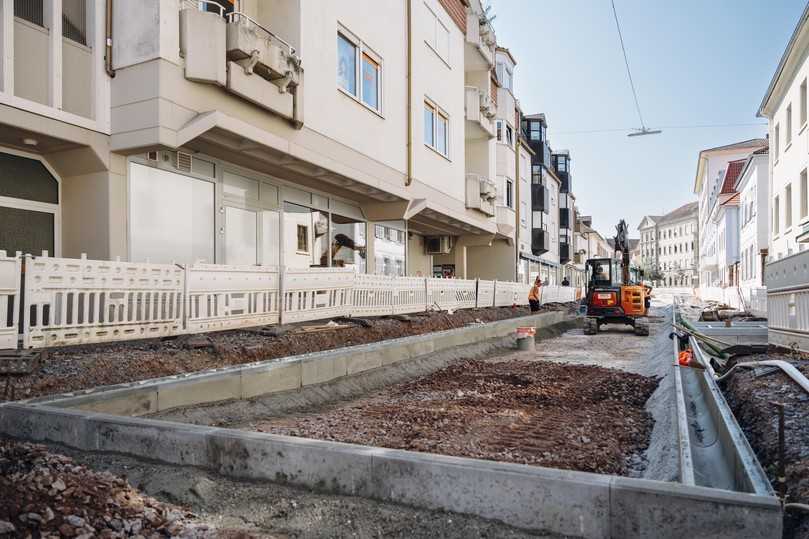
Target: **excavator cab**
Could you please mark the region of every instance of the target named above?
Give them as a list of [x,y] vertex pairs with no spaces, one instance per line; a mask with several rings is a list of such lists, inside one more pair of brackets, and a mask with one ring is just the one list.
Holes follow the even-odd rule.
[[589,259],[586,263],[587,283],[586,305],[585,334],[594,336],[602,324],[624,324],[632,326],[636,335],[649,335],[649,329],[647,316],[648,312],[650,288],[640,284],[636,284],[630,279],[629,252],[626,236],[626,224],[622,219],[618,226],[618,233],[615,239],[615,250],[622,255],[620,259],[608,258]]

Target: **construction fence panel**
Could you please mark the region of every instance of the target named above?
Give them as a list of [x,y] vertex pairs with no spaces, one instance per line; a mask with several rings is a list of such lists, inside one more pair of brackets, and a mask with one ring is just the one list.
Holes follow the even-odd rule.
[[356,274],[352,294],[351,316],[376,316],[393,314],[394,297],[396,293],[394,286],[394,277],[382,275]]
[[21,294],[21,258],[20,253],[13,257],[9,257],[5,251],[0,250],[0,350],[17,348],[19,329],[19,318]]
[[392,287],[394,292],[392,309],[394,314],[405,314],[409,313],[422,312],[427,309],[427,279],[419,277],[395,277],[392,282]]
[[495,281],[495,297],[494,306],[528,305],[528,295],[532,286],[522,283],[499,281]]
[[196,264],[186,268],[186,312],[185,328],[188,333],[197,333],[274,324],[278,324],[280,317],[280,278],[278,266],[240,266],[205,264]]
[[748,289],[749,297],[747,301],[749,311],[755,316],[767,318],[767,287],[753,287]]
[[286,323],[316,320],[349,315],[351,311],[352,292],[356,275],[355,270],[348,268],[288,268],[283,271],[282,321]]
[[770,344],[799,349],[804,352],[809,352],[809,250],[767,264],[764,272],[767,291],[768,340]]
[[108,342],[176,335],[183,332],[183,297],[185,286],[185,270],[175,264],[138,264],[115,261],[37,257],[27,255],[25,261],[23,331],[23,347],[28,348]]
[[495,281],[489,280],[478,280],[478,287],[476,307],[481,308],[494,306],[495,286]]

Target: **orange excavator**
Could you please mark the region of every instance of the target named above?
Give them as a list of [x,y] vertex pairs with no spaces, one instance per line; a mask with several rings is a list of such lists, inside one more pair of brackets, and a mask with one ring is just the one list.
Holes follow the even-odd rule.
[[620,253],[620,257],[588,259],[586,263],[587,278],[586,315],[584,331],[585,335],[595,335],[602,324],[623,324],[632,326],[636,335],[649,336],[648,313],[650,302],[651,288],[641,283],[633,283],[630,278],[630,252],[626,222],[622,218],[616,227],[617,233],[615,237],[615,253]]

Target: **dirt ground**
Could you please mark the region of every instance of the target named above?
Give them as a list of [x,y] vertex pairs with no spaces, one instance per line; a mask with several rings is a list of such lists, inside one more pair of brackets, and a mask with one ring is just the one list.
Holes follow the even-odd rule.
[[[780,402],[785,404],[785,439],[787,492],[788,502],[809,504],[809,395],[779,369],[764,368],[738,370],[728,379],[721,384],[730,405],[773,486],[777,491],[778,451],[778,414],[773,402]],[[743,361],[756,361],[770,359],[783,359],[795,365],[805,376],[809,376],[809,356],[791,353],[772,347],[768,354],[744,357]],[[809,538],[809,513],[787,512],[784,537],[790,539]]]
[[284,417],[260,419],[240,427],[265,432],[392,448],[618,475],[626,471],[627,456],[645,449],[653,423],[642,407],[657,385],[655,379],[598,367],[572,366],[526,361],[492,361],[468,360],[456,363],[429,375],[384,389],[363,399]]
[[[305,326],[278,326],[245,330],[237,330],[184,337],[49,349],[31,374],[13,379],[14,395],[6,395],[0,384],[0,401],[29,398],[160,377],[332,349],[462,327],[471,323],[496,321],[530,314],[526,306],[459,310],[451,315],[444,312],[430,312],[400,317],[339,320],[338,327],[310,333]],[[542,310],[572,309],[568,305],[548,304]]]
[[356,497],[323,494],[304,489],[263,482],[236,481],[195,468],[161,465],[118,455],[83,453],[61,447],[52,447],[52,452],[68,455],[79,465],[103,474],[125,479],[131,487],[186,515],[186,530],[193,530],[201,537],[288,539],[293,538],[405,538],[424,539],[438,537],[460,539],[491,538],[520,539],[532,537],[553,538],[558,536],[534,534],[499,523],[461,514],[417,509],[405,506]]

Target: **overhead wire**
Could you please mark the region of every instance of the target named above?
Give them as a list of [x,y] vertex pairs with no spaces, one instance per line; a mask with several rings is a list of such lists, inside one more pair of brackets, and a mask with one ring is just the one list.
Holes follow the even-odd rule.
[[[705,124],[660,126],[660,129],[694,129],[717,128],[744,127],[766,127],[767,123],[739,123],[717,124]],[[634,128],[611,128],[583,130],[552,132],[555,135],[584,134],[618,132],[626,132],[633,131]]]
[[642,129],[646,131],[646,128],[638,98],[637,93],[632,75],[624,42],[614,0],[611,0],[611,4],[617,29],[627,73],[634,99],[635,106],[638,114]]

